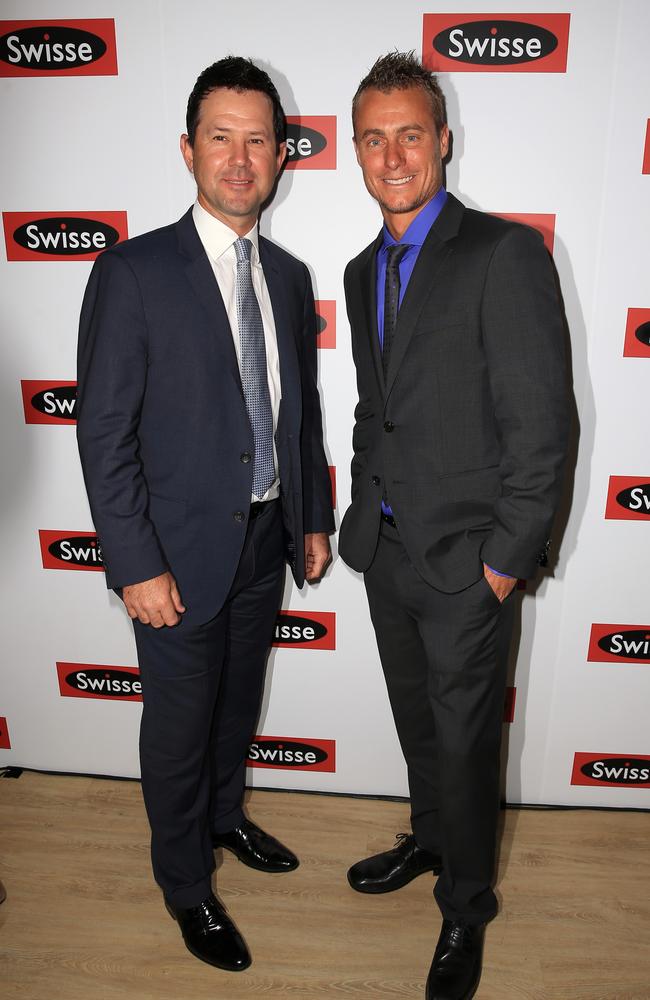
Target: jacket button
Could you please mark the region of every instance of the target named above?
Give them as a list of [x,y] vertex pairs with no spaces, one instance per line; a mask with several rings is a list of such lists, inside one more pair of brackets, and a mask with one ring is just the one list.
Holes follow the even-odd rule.
[[251,454],[247,452],[243,452],[240,456],[240,461],[245,464],[249,463],[251,460]]
[[238,522],[243,522],[245,519],[245,514],[241,511],[235,511],[233,515],[233,518]]
[[379,486],[381,481],[380,482],[380,477],[374,474],[371,478],[372,485],[377,486]]
[[383,426],[384,426],[384,431],[387,433],[391,433],[394,429],[395,424],[391,421],[386,421]]

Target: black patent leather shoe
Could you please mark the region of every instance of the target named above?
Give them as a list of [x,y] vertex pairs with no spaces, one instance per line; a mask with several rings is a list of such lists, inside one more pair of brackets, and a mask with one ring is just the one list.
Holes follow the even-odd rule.
[[389,892],[400,888],[425,872],[439,873],[442,867],[441,858],[425,849],[419,847],[413,835],[398,834],[394,848],[358,862],[350,868],[347,874],[349,885],[358,892],[379,893]]
[[166,906],[172,917],[178,922],[187,948],[194,956],[207,963],[227,971],[242,971],[251,965],[251,957],[246,944],[239,931],[215,896],[211,895],[197,905],[187,908],[172,908],[168,903]]
[[475,995],[481,978],[483,945],[485,925],[467,926],[461,923],[443,920],[442,928],[429,973],[426,986],[426,1000],[471,1000]]
[[272,873],[288,872],[298,867],[299,861],[295,854],[273,837],[261,829],[245,817],[239,826],[226,833],[212,835],[212,846],[226,848],[236,855],[238,859],[250,867],[259,870]]

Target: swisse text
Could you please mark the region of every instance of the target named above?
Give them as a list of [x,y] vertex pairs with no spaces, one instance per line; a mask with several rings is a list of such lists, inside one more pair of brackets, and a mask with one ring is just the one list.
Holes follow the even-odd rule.
[[541,27],[523,22],[495,20],[470,22],[441,32],[433,39],[433,48],[445,57],[463,62],[493,65],[500,63],[507,65],[539,59],[552,53],[558,47],[558,39],[553,33]]
[[278,764],[289,767],[306,764],[311,765],[327,760],[327,753],[317,748],[313,748],[306,744],[269,744],[251,743],[248,756],[250,761],[258,761],[269,764]]
[[630,630],[604,636],[598,641],[598,645],[604,652],[628,659],[645,659],[650,660],[650,633],[646,630]]
[[326,649],[335,650],[335,614],[331,612],[311,612],[304,616],[296,612],[281,610],[277,615],[272,638],[272,645],[299,648]]
[[650,516],[650,483],[644,483],[621,491],[617,494],[616,499],[617,503],[626,509]]
[[120,235],[113,227],[101,222],[72,217],[54,217],[49,219],[43,219],[18,227],[13,234],[14,239],[18,245],[30,250],[45,254],[56,255],[70,255],[91,253],[104,250],[118,241]]
[[52,388],[35,394],[30,401],[35,410],[50,416],[73,419],[76,413],[77,391],[77,386],[63,386]]
[[103,566],[101,546],[97,540],[90,540],[85,537],[71,537],[53,542],[48,547],[48,551],[54,558],[80,565],[88,565]]
[[594,780],[611,783],[623,784],[647,783],[650,779],[650,767],[646,761],[633,759],[625,761],[616,758],[593,761],[585,764],[581,767],[581,771],[585,776]]
[[287,161],[291,162],[317,155],[327,147],[327,141],[324,135],[314,129],[302,124],[288,122],[287,127]]
[[0,59],[10,64],[22,66],[36,66],[54,71],[65,68],[70,68],[90,63],[104,56],[107,47],[103,39],[84,31],[69,27],[41,26],[23,29],[18,33],[7,34],[0,38]]
[[62,662],[57,662],[57,671],[61,696],[67,697],[107,699],[117,700],[142,701],[142,689],[139,671],[133,667],[122,667]]

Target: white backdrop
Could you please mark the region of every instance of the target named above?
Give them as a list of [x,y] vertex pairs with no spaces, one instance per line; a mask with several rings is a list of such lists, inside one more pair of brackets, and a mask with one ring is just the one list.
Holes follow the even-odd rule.
[[[2,605],[4,617],[0,699],[0,763],[55,770],[136,776],[140,704],[123,696],[138,691],[131,625],[99,572],[70,571],[73,548],[92,567],[97,561],[68,402],[56,404],[56,388],[75,381],[76,319],[91,264],[75,255],[62,258],[15,246],[18,225],[44,217],[99,219],[126,212],[129,236],[172,222],[190,206],[195,193],[178,151],[187,97],[200,70],[229,52],[250,56],[271,72],[288,114],[330,137],[324,152],[285,172],[261,230],[307,262],[328,324],[319,358],[328,455],[337,475],[337,524],[349,498],[350,439],[355,386],[342,288],[343,267],[379,230],[380,216],[364,187],[352,150],[349,106],[357,84],[378,55],[394,48],[422,51],[423,15],[437,9],[403,0],[398,15],[389,1],[309,5],[294,0],[254,1],[242,8],[209,0],[65,0],[4,0],[0,9],[0,73],[5,142],[0,171],[6,252],[2,254]],[[493,212],[552,216],[554,251],[570,330],[580,443],[556,538],[562,542],[554,567],[521,596],[521,635],[514,674],[514,720],[506,724],[508,801],[515,802],[650,807],[647,708],[650,691],[650,613],[647,582],[650,462],[645,418],[650,350],[643,338],[649,311],[650,152],[644,148],[650,111],[649,6],[645,0],[574,0],[565,4],[500,0],[495,11],[539,21],[544,12],[570,14],[566,71],[547,72],[548,63],[500,66],[497,73],[459,63],[441,75],[454,141],[446,183],[467,205]],[[395,795],[407,794],[405,771],[393,726],[360,579],[337,559],[324,583],[299,591],[288,581],[282,607],[308,619],[305,648],[273,649],[258,732],[282,745],[259,742],[250,755],[284,758],[285,767],[249,770],[251,783],[266,786]],[[83,72],[43,69],[45,34],[53,51],[52,21],[114,20],[118,73],[108,59],[81,62]],[[447,24],[469,7],[477,20],[496,20],[494,7],[446,2]],[[299,768],[286,760],[293,739],[310,745]],[[39,414],[29,402],[38,390],[46,391],[45,411]],[[30,37],[12,19],[36,22],[37,34]],[[318,640],[319,613],[326,613],[327,636]],[[81,224],[53,223],[57,236]],[[631,491],[627,507],[615,498],[626,485]]]

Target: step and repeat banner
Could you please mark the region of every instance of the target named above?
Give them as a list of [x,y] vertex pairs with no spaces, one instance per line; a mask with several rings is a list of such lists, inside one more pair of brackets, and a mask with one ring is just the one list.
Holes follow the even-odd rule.
[[[141,691],[131,625],[118,599],[106,590],[101,553],[89,514],[75,442],[75,351],[79,308],[93,258],[116,242],[177,220],[194,200],[194,188],[177,149],[188,95],[200,70],[228,53],[250,56],[273,76],[288,115],[289,159],[273,202],[261,219],[262,232],[304,260],[311,269],[319,317],[319,373],[337,524],[348,502],[355,382],[342,285],[343,266],[378,233],[381,216],[364,187],[352,148],[350,102],[358,83],[380,53],[414,49],[441,77],[454,139],[446,184],[466,205],[527,222],[542,232],[558,273],[570,332],[575,415],[572,457],[550,568],[519,591],[520,619],[504,716],[505,789],[509,802],[650,807],[650,745],[646,712],[650,694],[650,463],[646,415],[650,369],[650,59],[650,6],[643,0],[421,4],[332,0],[307,7],[297,0],[253,1],[242,8],[212,0],[19,0],[5,0],[0,9],[0,77],[5,151],[0,168],[4,245],[0,253],[2,292],[2,658],[0,664],[0,765],[136,777]],[[249,750],[250,782],[258,786],[404,796],[407,780],[386,695],[361,579],[337,558],[323,583],[299,591],[288,580],[277,620],[258,732]]]

